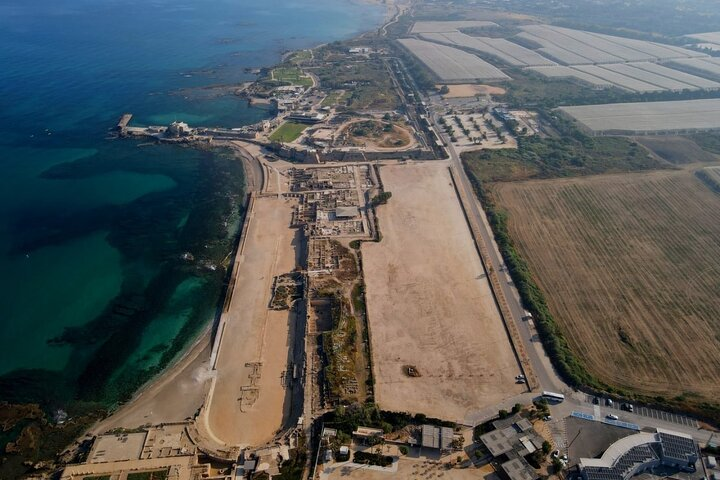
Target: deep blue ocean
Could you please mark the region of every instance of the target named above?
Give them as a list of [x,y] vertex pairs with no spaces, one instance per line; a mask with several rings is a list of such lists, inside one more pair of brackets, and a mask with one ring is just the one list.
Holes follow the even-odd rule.
[[[202,87],[232,84],[254,79],[244,69],[278,63],[282,52],[352,36],[380,25],[384,12],[380,6],[334,0],[0,0],[0,400],[41,402],[44,406],[60,408],[74,401],[95,401],[110,406],[125,399],[177,356],[213,318],[224,281],[223,261],[232,247],[244,194],[241,165],[227,154],[170,146],[146,146],[130,140],[109,140],[106,135],[123,112],[133,112],[135,124],[165,124],[177,119],[194,125],[234,127],[252,123],[269,115],[265,110],[250,107],[238,97]],[[180,256],[191,251],[196,261],[187,263]]]

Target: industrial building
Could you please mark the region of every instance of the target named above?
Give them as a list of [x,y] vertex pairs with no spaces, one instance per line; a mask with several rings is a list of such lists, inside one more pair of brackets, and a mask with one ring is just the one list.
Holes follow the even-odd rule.
[[649,433],[643,432],[620,439],[610,445],[600,458],[581,458],[578,467],[584,480],[627,480],[635,475],[646,472],[651,473],[657,469],[665,467],[683,472],[695,472],[699,457],[698,449],[692,437],[682,433],[657,428],[655,433]]
[[442,451],[448,451],[451,447],[454,437],[453,429],[448,427],[439,427],[432,425],[426,425],[421,426],[421,447],[428,448],[439,449]]
[[524,457],[542,448],[544,440],[534,429],[530,421],[517,414],[508,418],[498,420],[492,423],[494,430],[479,437],[481,441],[500,465],[502,472],[511,480],[535,480],[538,476],[535,470]]

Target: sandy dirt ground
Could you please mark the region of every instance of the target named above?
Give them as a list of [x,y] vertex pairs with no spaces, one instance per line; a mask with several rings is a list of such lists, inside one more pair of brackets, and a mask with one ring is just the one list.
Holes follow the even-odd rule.
[[[447,99],[456,98],[465,98],[474,97],[478,95],[502,95],[506,93],[506,90],[500,87],[488,85],[466,84],[457,84],[453,85],[447,85],[449,92],[442,97]],[[439,85],[436,87],[440,88],[444,85]]]
[[[411,447],[407,455],[402,455],[397,445],[389,444],[382,447],[382,454],[398,458],[397,462],[384,470],[378,467],[370,467],[349,462],[334,462],[329,465],[325,465],[318,477],[322,480],[329,480],[345,478],[354,478],[366,480],[415,479],[442,478],[452,480],[466,480],[475,479],[500,480],[490,464],[478,468],[469,461],[466,452],[472,452],[475,447],[466,442],[468,446],[464,451],[450,453],[441,458],[436,451]],[[470,432],[466,439],[471,441],[472,433]],[[459,465],[456,461],[458,457],[462,458]],[[454,468],[448,468],[449,463]]]
[[[368,151],[381,151],[390,150],[399,151],[412,149],[417,147],[418,143],[414,136],[407,126],[403,126],[394,124],[392,133],[388,134],[384,134],[378,137],[373,137],[349,136],[346,146],[352,146],[361,147]],[[369,119],[357,119],[346,122],[337,129],[338,136],[345,134],[348,129],[354,124],[368,121]],[[403,143],[397,145],[392,145],[397,139]],[[374,120],[379,126],[385,122],[378,120]]]
[[546,296],[550,309],[576,355],[582,358],[590,373],[612,386],[653,395],[686,395],[688,401],[720,398],[720,383],[713,381],[720,369],[718,337],[720,302],[720,197],[694,175],[695,167],[690,166],[684,170],[597,176],[546,181],[515,182],[495,185],[498,206],[508,211],[511,236]]
[[[379,207],[378,212],[383,240],[379,243],[366,243],[362,246],[377,400],[381,407],[388,410],[419,412],[434,417],[463,422],[478,410],[523,392],[525,387],[514,382],[520,371],[457,197],[446,164],[427,164],[382,166],[380,171],[386,190],[393,193],[388,205]],[[421,377],[408,377],[403,369],[407,364],[416,367]]]
[[[227,445],[259,445],[271,439],[286,419],[289,409],[289,391],[283,385],[283,374],[287,368],[289,350],[291,343],[290,330],[291,315],[286,311],[268,310],[274,276],[292,271],[296,264],[296,231],[289,228],[292,202],[288,200],[266,197],[256,199],[244,251],[239,257],[238,274],[228,312],[217,358],[217,380],[205,412],[210,434]],[[259,389],[259,396],[254,400],[239,401],[240,397],[251,398],[251,393],[242,393],[241,388],[253,385],[250,376],[254,369],[245,365],[254,362],[261,362],[260,375],[254,383]]]
[[192,348],[174,365],[168,368],[162,375],[142,389],[131,402],[91,429],[92,434],[100,434],[116,428],[136,428],[143,425],[186,421],[188,417],[193,417],[204,401],[210,377],[209,369],[210,345],[210,331],[209,326]]

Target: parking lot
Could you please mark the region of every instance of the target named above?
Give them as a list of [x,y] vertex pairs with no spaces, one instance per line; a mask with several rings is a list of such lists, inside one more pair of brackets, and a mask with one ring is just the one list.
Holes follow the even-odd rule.
[[[689,417],[672,413],[649,408],[642,406],[634,406],[634,411],[631,413],[638,415],[686,426],[697,428],[699,426],[697,421]],[[606,405],[605,398],[598,397],[600,402],[599,405],[607,409],[611,409],[623,412],[621,408],[622,402],[613,402],[612,406]],[[586,401],[592,405],[595,397],[591,395],[586,395]],[[622,413],[616,413],[616,414],[622,418]]]

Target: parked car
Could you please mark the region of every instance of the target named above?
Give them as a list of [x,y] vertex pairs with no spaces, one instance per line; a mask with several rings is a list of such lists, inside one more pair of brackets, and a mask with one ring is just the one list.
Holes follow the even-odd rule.
[[613,406],[613,400],[609,398],[608,397],[605,401],[606,406]]
[[609,414],[605,417],[611,420],[619,420],[619,417],[617,415],[611,414]]

